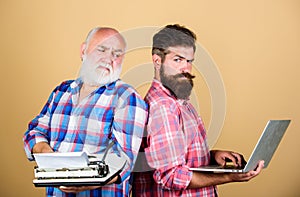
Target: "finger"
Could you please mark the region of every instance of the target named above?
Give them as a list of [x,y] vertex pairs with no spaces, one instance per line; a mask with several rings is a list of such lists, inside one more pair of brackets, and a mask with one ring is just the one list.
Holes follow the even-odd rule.
[[238,166],[242,166],[243,156],[237,153],[233,152],[231,154],[235,157],[236,161],[236,163]]
[[226,161],[230,160],[235,166],[239,165],[237,164],[238,160],[237,162],[238,158],[236,158],[235,154],[233,152],[229,152],[225,157],[226,157],[225,160]]
[[76,187],[70,186],[60,186],[59,189],[70,190],[72,190]]
[[60,186],[59,189],[64,192],[69,193],[74,193],[78,192],[79,188],[80,187],[68,186]]
[[249,176],[249,180],[253,178],[259,174],[263,168],[264,166],[264,161],[260,161],[258,164],[257,168],[255,170],[251,171],[250,171],[246,174]]
[[59,189],[60,190],[63,192],[67,193],[71,193],[69,192],[73,191],[68,188],[64,186],[60,186]]
[[259,161],[258,165],[255,171],[259,172],[263,169],[264,165],[264,161],[262,160],[263,161]]
[[87,190],[91,190],[99,188],[101,186],[75,186],[77,187],[71,186],[67,186],[69,187],[64,186],[60,186],[59,189],[64,192],[69,193],[76,193]]
[[233,151],[233,153],[238,160],[238,164],[242,167],[244,167],[247,163],[243,156],[244,155],[242,155],[238,153],[234,153]]

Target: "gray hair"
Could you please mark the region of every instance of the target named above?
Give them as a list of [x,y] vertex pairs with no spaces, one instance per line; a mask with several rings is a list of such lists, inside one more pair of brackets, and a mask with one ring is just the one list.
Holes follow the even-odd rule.
[[109,29],[114,31],[120,35],[120,37],[124,43],[125,47],[125,51],[126,49],[126,44],[127,46],[125,38],[124,38],[122,34],[121,36],[121,33],[116,30],[116,29],[108,27],[96,27],[91,30],[90,31],[87,36],[84,42],[87,46],[87,48],[89,44],[95,33],[97,33],[99,30],[104,29]]
[[100,27],[96,27],[91,30],[90,31],[87,36],[85,40],[85,43],[88,45],[90,41],[94,34],[100,30],[102,28]]

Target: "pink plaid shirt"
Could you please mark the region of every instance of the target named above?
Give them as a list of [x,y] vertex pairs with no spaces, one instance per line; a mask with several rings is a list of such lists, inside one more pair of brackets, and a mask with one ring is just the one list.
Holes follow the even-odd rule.
[[149,104],[149,116],[147,128],[147,141],[144,142],[143,147],[149,166],[155,169],[154,171],[142,172],[135,172],[133,182],[133,196],[162,196],[166,197],[170,196],[217,196],[216,191],[216,187],[213,186],[196,189],[187,189],[192,177],[193,172],[189,170],[189,167],[196,167],[210,164],[210,154],[206,139],[206,132],[202,121],[193,106],[187,100],[177,100],[159,81],[154,80],[144,100]]

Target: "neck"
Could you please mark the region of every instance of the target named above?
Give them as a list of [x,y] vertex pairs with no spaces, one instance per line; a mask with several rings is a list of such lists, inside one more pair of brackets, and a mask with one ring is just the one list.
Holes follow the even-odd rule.
[[155,79],[159,81],[161,81],[160,77],[160,73],[159,69],[155,69],[154,74],[154,79]]
[[86,83],[83,83],[81,90],[89,91],[93,91],[97,89],[98,88],[100,87],[96,85],[90,85]]

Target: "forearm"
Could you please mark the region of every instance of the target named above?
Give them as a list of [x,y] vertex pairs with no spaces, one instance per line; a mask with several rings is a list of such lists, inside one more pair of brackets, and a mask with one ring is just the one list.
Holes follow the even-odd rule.
[[156,169],[153,175],[153,179],[154,179],[156,183],[160,184],[164,189],[179,190],[183,190],[187,188],[192,178],[192,171],[189,170],[188,166],[176,166],[172,168],[167,167],[163,167],[159,169]]
[[224,173],[219,173],[215,174],[213,173],[209,173],[193,172],[193,175],[190,183],[188,187],[188,189],[192,189],[205,187],[218,185],[227,183],[231,182],[230,177],[228,174]]
[[47,134],[49,127],[49,116],[41,114],[40,114],[30,122],[28,126],[28,130],[24,133],[23,139],[24,145],[24,149],[26,153],[28,159],[31,160],[31,161],[35,159],[32,157],[32,153],[37,153],[42,151],[40,150],[35,150],[37,149],[33,147],[36,146],[41,146],[36,144],[41,143],[48,143],[49,136],[48,138]]

